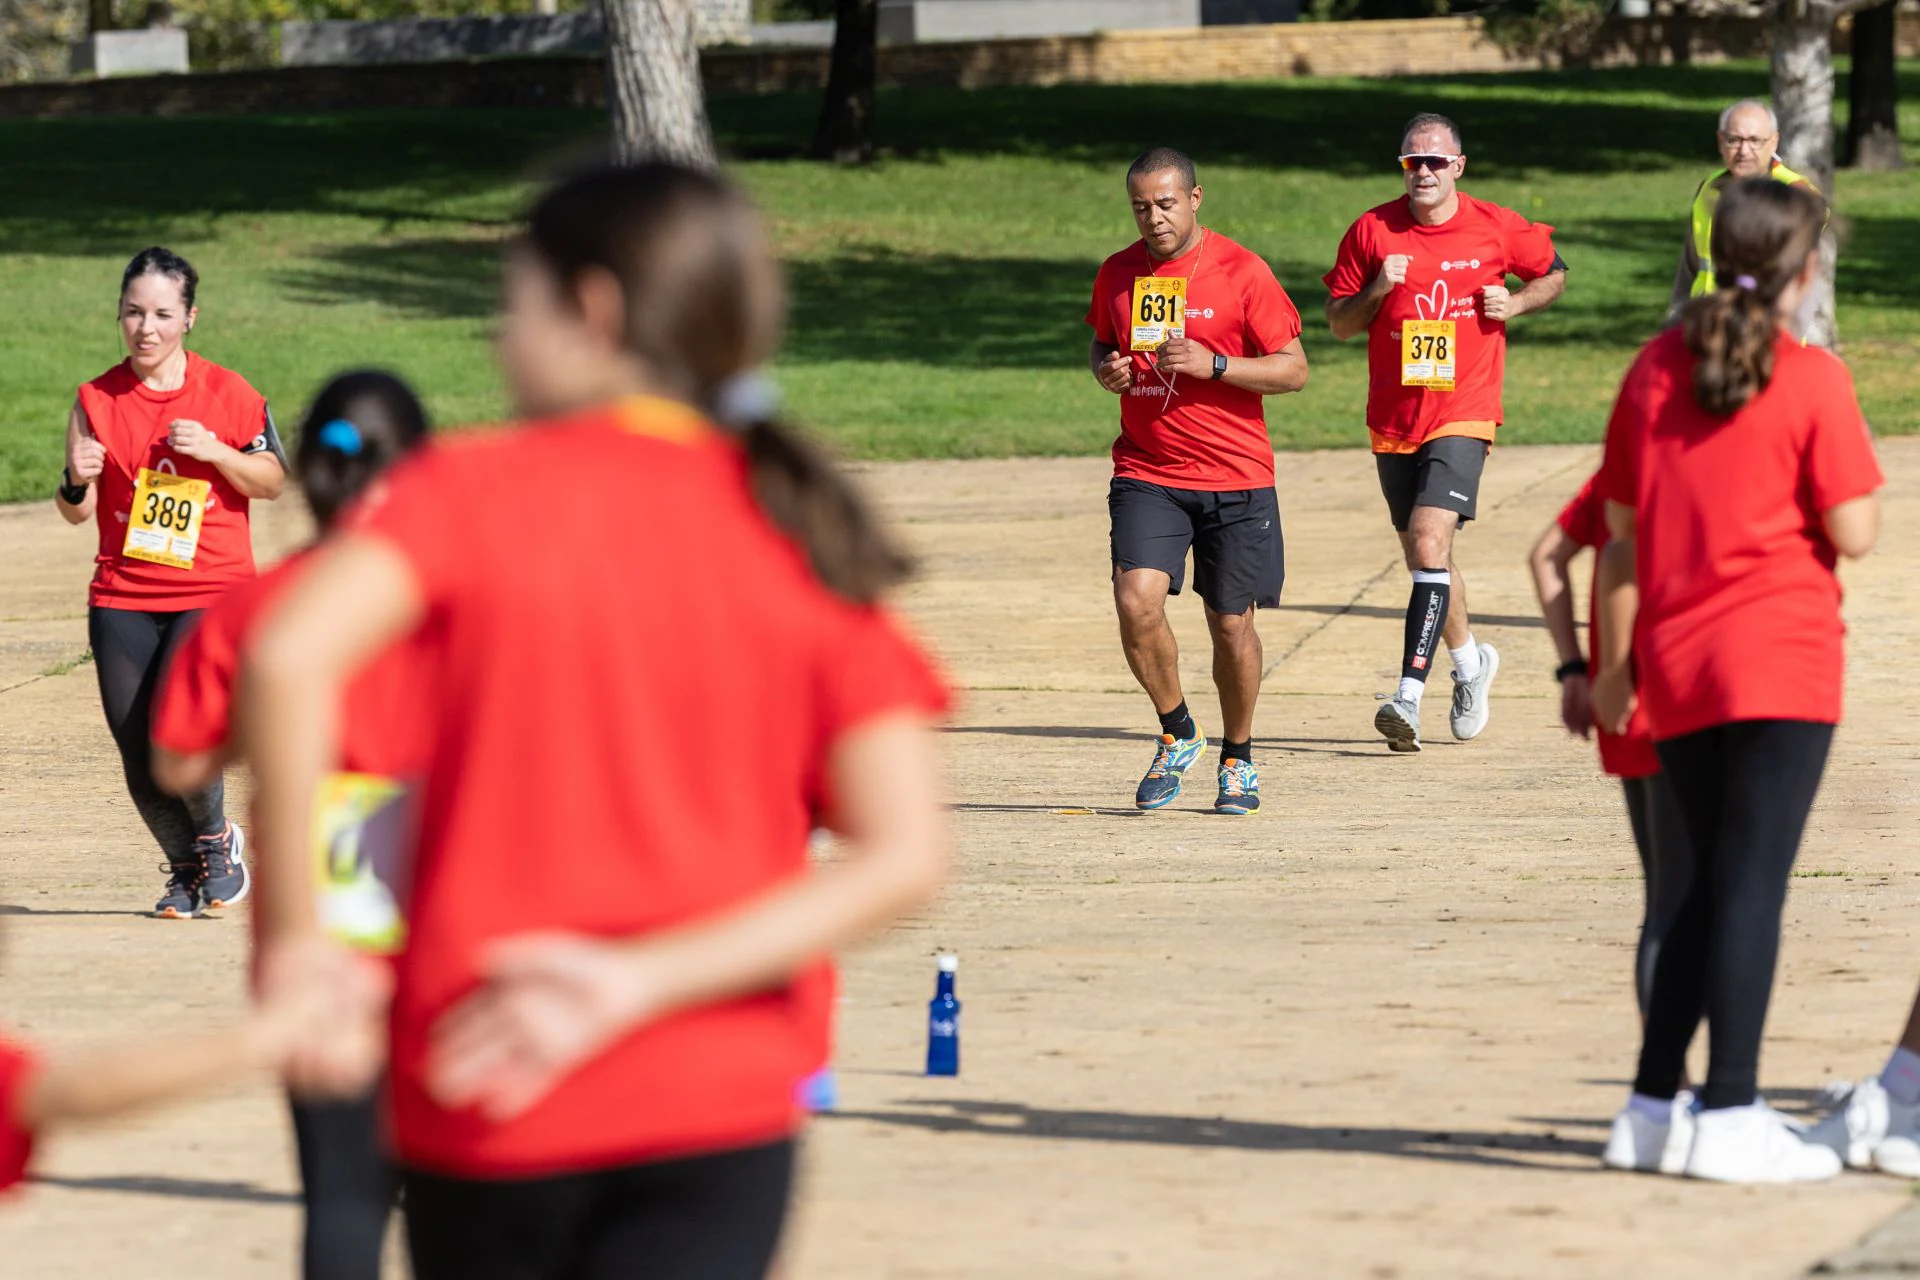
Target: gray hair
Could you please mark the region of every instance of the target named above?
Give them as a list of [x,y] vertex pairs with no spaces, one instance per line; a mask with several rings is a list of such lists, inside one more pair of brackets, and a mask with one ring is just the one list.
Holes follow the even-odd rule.
[[1741,109],[1748,108],[1758,109],[1766,115],[1770,134],[1779,133],[1778,119],[1773,110],[1766,102],[1753,98],[1747,98],[1735,102],[1724,109],[1719,118],[1718,131],[1722,136],[1726,133],[1732,116]]

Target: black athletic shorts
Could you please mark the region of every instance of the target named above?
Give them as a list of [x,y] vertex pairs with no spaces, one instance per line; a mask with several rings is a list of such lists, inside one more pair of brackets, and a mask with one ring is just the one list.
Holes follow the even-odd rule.
[[1455,511],[1463,524],[1476,516],[1478,491],[1490,446],[1486,441],[1465,437],[1445,437],[1425,443],[1415,454],[1375,454],[1378,477],[1396,531],[1407,532],[1416,505]]
[[1147,567],[1168,573],[1173,595],[1181,593],[1189,548],[1193,549],[1195,588],[1208,606],[1220,614],[1239,615],[1250,607],[1277,608],[1284,580],[1284,547],[1276,491],[1272,488],[1221,492],[1175,489],[1129,478],[1114,478],[1109,493],[1112,562],[1119,572]]

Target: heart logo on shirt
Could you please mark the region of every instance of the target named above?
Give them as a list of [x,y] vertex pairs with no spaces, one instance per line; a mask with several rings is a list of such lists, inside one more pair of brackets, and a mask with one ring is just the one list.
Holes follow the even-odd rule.
[[1450,296],[1446,281],[1441,279],[1436,281],[1431,292],[1426,294],[1416,294],[1415,301],[1418,318],[1424,320],[1444,319],[1450,303]]

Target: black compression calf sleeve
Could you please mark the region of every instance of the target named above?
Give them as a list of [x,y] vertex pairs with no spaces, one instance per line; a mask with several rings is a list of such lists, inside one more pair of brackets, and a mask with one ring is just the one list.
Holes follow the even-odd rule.
[[1445,569],[1421,569],[1413,571],[1413,585],[1406,616],[1402,678],[1425,682],[1429,673],[1432,658],[1441,641],[1450,603],[1450,572]]

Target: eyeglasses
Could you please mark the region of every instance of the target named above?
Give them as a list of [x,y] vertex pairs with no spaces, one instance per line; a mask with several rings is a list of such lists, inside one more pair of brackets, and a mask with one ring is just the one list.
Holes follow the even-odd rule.
[[1768,148],[1773,139],[1773,135],[1755,137],[1720,134],[1720,140],[1723,146],[1730,150],[1737,151],[1744,149],[1761,150]]
[[1412,172],[1423,168],[1436,173],[1448,168],[1457,161],[1462,160],[1463,156],[1442,154],[1411,154],[1398,156],[1399,163],[1403,171]]

